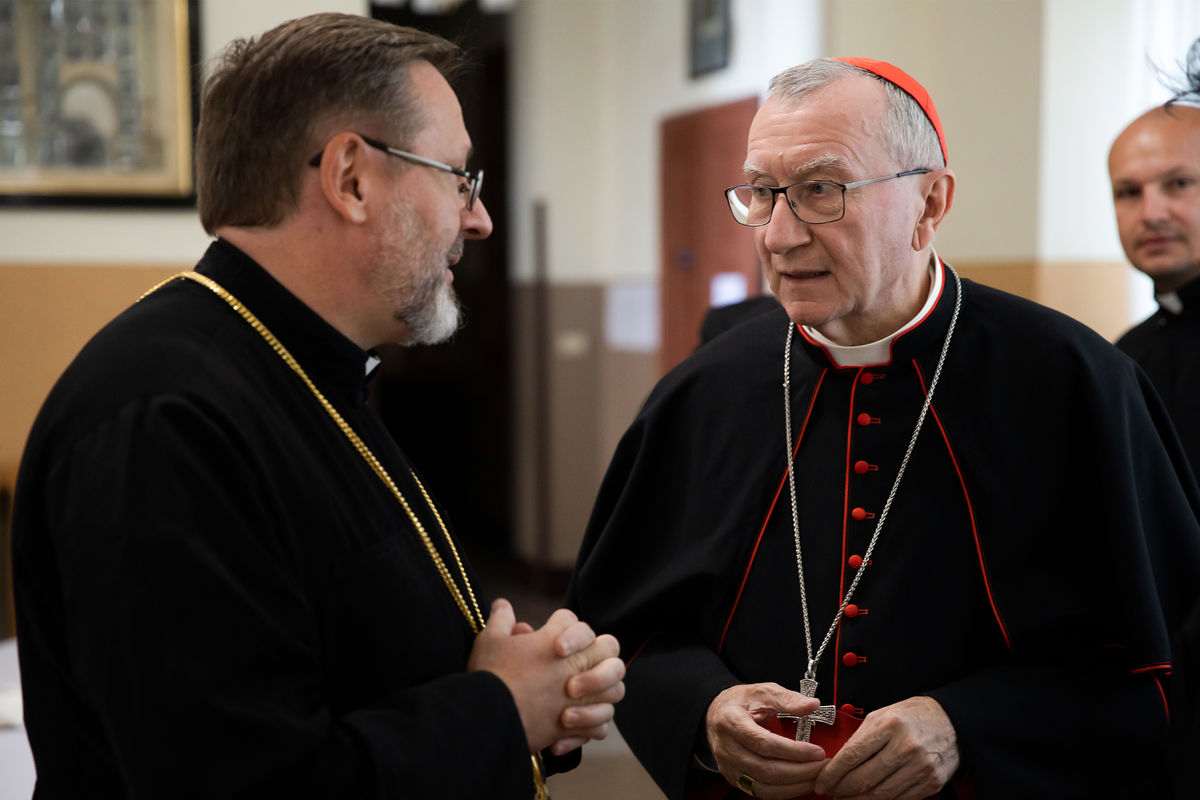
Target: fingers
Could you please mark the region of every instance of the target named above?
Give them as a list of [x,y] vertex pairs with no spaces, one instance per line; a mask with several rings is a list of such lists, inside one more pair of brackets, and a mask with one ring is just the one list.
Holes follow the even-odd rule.
[[[885,747],[890,739],[890,731],[882,727],[870,726],[864,723],[833,758],[824,771],[817,785],[818,792],[832,795],[839,791],[849,794],[857,794],[876,785],[895,770],[895,766],[888,767],[883,760],[876,759],[869,767],[863,766]],[[845,780],[852,773],[856,773],[851,780]]]
[[739,776],[746,775],[755,779],[754,794],[765,799],[790,798],[810,794],[826,762],[824,751],[819,747],[768,731],[759,723],[778,713],[806,714],[814,710],[818,702],[775,684],[749,684],[731,687],[718,695],[710,705],[706,718],[708,741],[719,770],[730,784],[736,786]]
[[[584,702],[615,702],[623,697],[624,693],[622,681],[625,675],[626,669],[624,662],[614,656],[606,658],[585,671],[574,674],[566,681],[566,693],[570,698]],[[616,686],[621,686],[620,694],[614,697],[611,693]],[[615,640],[609,637],[613,643],[612,647],[616,649]]]
[[614,706],[610,703],[599,703],[587,705],[570,706],[563,710],[561,717],[562,726],[574,734],[583,735],[587,729],[605,728],[601,737],[592,736],[588,738],[603,738],[603,735],[607,735],[607,725],[612,721],[614,713]]
[[530,633],[534,632],[535,629],[528,623],[524,622],[517,622],[512,629],[512,634],[516,635]]
[[511,604],[505,598],[498,598],[493,602],[488,620],[485,627],[485,631],[492,631],[491,635],[511,635],[516,622],[515,613]]
[[[570,657],[586,650],[597,639],[596,635],[589,625],[579,620],[574,620],[561,631],[555,638],[555,653],[560,657]],[[550,628],[551,624],[548,620],[546,628]]]
[[567,737],[556,742],[550,747],[550,751],[557,756],[563,755],[581,747],[589,741],[586,737]]

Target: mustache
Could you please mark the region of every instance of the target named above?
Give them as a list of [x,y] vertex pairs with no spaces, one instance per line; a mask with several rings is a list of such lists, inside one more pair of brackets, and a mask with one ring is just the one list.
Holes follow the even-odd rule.
[[462,239],[457,239],[448,254],[448,257],[457,259],[462,257],[465,247],[465,241]]

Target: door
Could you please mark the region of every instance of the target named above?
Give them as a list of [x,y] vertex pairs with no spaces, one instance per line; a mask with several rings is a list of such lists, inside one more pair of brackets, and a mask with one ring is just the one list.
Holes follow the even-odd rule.
[[662,239],[660,295],[661,331],[660,368],[664,373],[692,352],[699,343],[699,329],[714,289],[730,300],[737,299],[739,285],[744,287],[746,297],[761,294],[762,281],[751,230],[734,222],[723,195],[724,188],[744,182],[743,170],[749,127],[759,103],[756,97],[749,98],[671,118],[661,123],[661,165]]

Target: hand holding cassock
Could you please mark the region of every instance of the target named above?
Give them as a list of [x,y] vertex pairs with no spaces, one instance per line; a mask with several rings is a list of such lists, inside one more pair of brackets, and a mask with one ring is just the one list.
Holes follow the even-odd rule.
[[950,779],[958,768],[960,759],[954,726],[940,705],[930,697],[914,697],[869,713],[861,726],[826,766],[816,781],[817,792],[835,797],[857,797],[872,791],[872,796],[892,800],[919,800],[936,794]]
[[707,740],[718,769],[729,784],[735,786],[743,775],[754,778],[753,788],[755,796],[769,800],[781,800],[811,794],[822,769],[829,762],[822,747],[770,731],[765,726],[775,724],[777,714],[804,716],[818,709],[819,701],[773,683],[737,685],[723,691],[710,704],[706,717]]

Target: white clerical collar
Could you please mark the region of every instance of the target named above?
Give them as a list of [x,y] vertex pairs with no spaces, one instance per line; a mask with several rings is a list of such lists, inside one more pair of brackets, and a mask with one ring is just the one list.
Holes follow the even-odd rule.
[[1172,291],[1167,293],[1156,294],[1155,298],[1160,308],[1174,315],[1182,314],[1183,308],[1183,303],[1177,292]]
[[857,367],[884,364],[889,363],[891,356],[891,343],[898,336],[913,328],[930,312],[940,295],[944,279],[944,271],[938,267],[938,257],[932,252],[929,267],[931,274],[930,288],[925,304],[911,320],[895,332],[875,342],[856,346],[845,346],[834,343],[810,326],[802,326],[806,335],[824,348],[833,362],[840,367]]
[[381,360],[373,350],[368,352],[365,364],[365,376],[370,378],[377,367],[381,364]]

